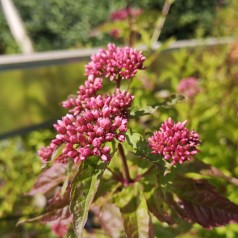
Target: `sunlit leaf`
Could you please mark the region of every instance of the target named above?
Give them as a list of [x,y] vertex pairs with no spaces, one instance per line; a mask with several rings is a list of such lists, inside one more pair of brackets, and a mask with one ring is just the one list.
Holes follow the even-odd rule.
[[169,108],[173,106],[179,102],[180,101],[184,99],[185,98],[181,95],[172,95],[169,97],[163,102],[148,106],[138,109],[136,108],[132,109],[130,115],[133,118],[138,118],[145,115],[150,115],[154,113],[160,108]]
[[92,158],[83,162],[79,168],[77,173],[72,184],[71,197],[70,205],[70,209],[73,214],[73,220],[74,230],[77,237],[82,237],[82,231],[87,220],[88,214],[89,209],[92,202],[97,191],[100,181],[102,175],[104,171],[108,164],[102,161],[98,158]]
[[116,204],[120,209],[122,215],[126,237],[135,238],[150,238],[154,237],[154,232],[153,227],[147,206],[146,201],[138,184],[134,184],[133,186],[127,187],[125,188],[119,193],[115,196],[115,200]]
[[162,156],[158,154],[152,154],[147,141],[141,134],[132,132],[131,130],[128,130],[126,134],[126,139],[130,148],[129,148],[131,152],[138,156],[139,158],[148,160],[149,161],[157,165],[162,166],[163,164]]
[[147,205],[150,211],[156,218],[162,222],[165,222],[171,225],[175,223],[175,222],[172,217],[168,214],[168,212],[164,210],[163,205],[164,207],[164,199],[162,193],[162,191],[157,187],[154,185],[148,184],[144,186],[144,192],[146,199]]
[[238,186],[238,179],[231,176],[229,176],[225,175],[222,171],[215,167],[205,163],[203,161],[196,159],[184,164],[180,167],[178,172],[187,173],[199,173],[200,176],[207,176],[221,178],[229,182],[234,185]]
[[65,144],[62,144],[58,147],[57,148],[53,153],[51,158],[51,162],[52,162],[56,159],[61,155],[63,150],[66,146]]

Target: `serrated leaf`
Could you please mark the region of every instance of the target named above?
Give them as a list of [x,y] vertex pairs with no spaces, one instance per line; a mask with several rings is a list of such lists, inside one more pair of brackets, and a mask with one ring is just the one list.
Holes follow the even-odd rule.
[[169,108],[173,106],[179,102],[180,101],[184,99],[185,98],[181,95],[171,95],[171,96],[166,99],[166,100],[161,103],[159,103],[152,105],[144,107],[139,109],[135,108],[131,110],[130,115],[133,118],[138,118],[145,115],[150,115],[154,113],[160,108]]
[[116,204],[120,209],[122,216],[124,224],[124,228],[126,235],[126,237],[131,238],[150,238],[154,237],[154,232],[146,202],[140,188],[138,188],[139,184],[134,184],[132,188],[132,186],[124,188],[122,191],[115,196],[115,200]]
[[72,184],[70,207],[70,209],[73,214],[73,224],[76,237],[82,238],[82,231],[87,220],[88,214],[89,209],[92,202],[96,193],[102,176],[104,171],[108,164],[102,161],[98,158],[93,157],[83,162],[79,168],[77,173]]
[[209,229],[213,227],[222,226],[226,225],[230,223],[238,223],[238,206],[223,196],[218,193],[214,187],[204,180],[197,180],[186,178],[180,177],[173,183],[172,188],[173,192],[175,192],[178,197],[179,201],[175,202],[177,204],[176,209],[180,216],[184,219],[191,222],[195,222],[199,224],[205,228]]

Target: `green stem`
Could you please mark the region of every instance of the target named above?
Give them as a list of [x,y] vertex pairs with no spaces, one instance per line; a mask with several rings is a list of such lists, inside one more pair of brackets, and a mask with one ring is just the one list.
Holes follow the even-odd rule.
[[126,159],[125,155],[124,150],[121,144],[119,142],[118,147],[118,149],[122,163],[124,174],[125,178],[124,176],[124,185],[126,185],[126,186],[130,184],[132,181],[132,179],[130,177],[129,170]]

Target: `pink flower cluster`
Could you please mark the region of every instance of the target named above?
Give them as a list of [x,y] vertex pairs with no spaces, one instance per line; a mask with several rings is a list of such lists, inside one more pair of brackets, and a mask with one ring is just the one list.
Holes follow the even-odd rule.
[[62,222],[57,222],[59,223],[54,223],[51,227],[52,230],[56,236],[60,238],[65,236],[68,233],[69,225]]
[[130,16],[135,17],[140,15],[143,11],[142,9],[130,8],[126,8],[122,9],[115,11],[111,13],[111,20],[115,21],[119,21],[127,19]]
[[107,49],[102,49],[96,54],[91,57],[91,61],[85,66],[86,70],[86,75],[90,78],[94,78],[103,77],[108,78],[112,81],[115,81],[123,79],[129,79],[135,76],[135,75],[139,69],[144,69],[143,64],[145,57],[141,54],[143,53],[136,50],[128,47],[123,48],[117,47],[113,44],[108,44]]
[[201,88],[198,83],[198,80],[196,78],[192,77],[188,78],[186,78],[180,81],[179,85],[178,86],[177,91],[186,97],[190,98],[194,98],[195,96],[201,92]]
[[166,160],[172,160],[172,165],[179,163],[181,164],[186,161],[191,159],[194,155],[198,153],[198,149],[196,147],[200,144],[199,135],[193,131],[188,130],[185,126],[187,121],[175,123],[173,121],[170,117],[169,119],[162,124],[160,130],[155,132],[152,137],[148,138],[149,145],[151,148],[153,154],[159,154],[163,155]]
[[38,150],[38,154],[41,159],[43,163],[45,163],[51,160],[52,155],[55,149],[56,149],[56,145],[52,143],[50,145],[46,147],[42,147]]
[[84,160],[91,156],[100,156],[103,161],[107,161],[111,159],[110,148],[104,144],[115,139],[121,142],[125,141],[125,132],[127,131],[128,113],[127,109],[130,107],[133,97],[126,91],[121,92],[118,88],[113,95],[98,96],[87,98],[83,101],[75,100],[78,104],[71,110],[74,114],[68,114],[58,121],[54,126],[58,133],[56,137],[49,146],[40,150],[39,154],[44,162],[50,159],[50,155],[56,147],[60,146],[61,144],[65,144],[65,148],[63,149],[62,154],[56,159],[61,162],[66,162],[68,157],[76,162]]
[[118,78],[122,79],[131,77],[135,75],[138,69],[143,69],[142,65],[145,58],[135,50],[128,48],[120,48],[109,43],[108,50],[100,50],[100,52],[92,57],[92,61],[86,66],[86,72],[88,77],[84,85],[80,86],[76,96],[72,96],[67,100],[63,102],[63,106],[69,110],[69,113],[56,123],[54,126],[58,133],[49,146],[41,148],[38,153],[44,163],[51,160],[52,154],[59,146],[64,145],[62,152],[55,160],[64,164],[70,158],[76,163],[84,160],[91,156],[99,156],[103,161],[107,161],[111,159],[111,150],[106,143],[116,140],[122,143],[125,139],[125,132],[127,131],[128,115],[128,110],[132,102],[134,97],[126,91],[121,91],[117,88],[111,95],[97,95],[97,91],[102,88],[102,77],[110,77],[111,80]]

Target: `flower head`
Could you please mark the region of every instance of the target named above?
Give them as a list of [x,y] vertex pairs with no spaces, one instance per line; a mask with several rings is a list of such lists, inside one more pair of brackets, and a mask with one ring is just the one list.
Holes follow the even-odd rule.
[[198,80],[196,78],[190,77],[191,78],[186,78],[180,81],[179,85],[178,86],[177,91],[186,97],[190,98],[194,98],[195,96],[201,92],[201,88],[198,83]]
[[76,163],[85,160],[91,156],[98,156],[104,161],[109,161],[111,158],[110,146],[109,148],[106,143],[116,140],[122,143],[125,139],[125,134],[127,130],[127,125],[129,112],[128,110],[132,102],[134,97],[126,91],[122,91],[118,88],[110,95],[98,95],[98,91],[102,88],[103,77],[109,78],[113,80],[129,79],[135,75],[138,69],[143,69],[143,62],[146,58],[142,56],[142,53],[127,47],[123,48],[117,47],[113,44],[109,44],[107,50],[101,50],[96,54],[92,56],[92,60],[86,67],[86,71],[87,79],[84,84],[80,86],[76,96],[72,96],[63,102],[63,106],[69,110],[69,113],[56,122],[54,126],[57,132],[56,138],[52,140],[49,146],[41,148],[38,153],[44,163],[51,160],[53,152],[60,146],[64,144],[62,152],[54,161],[64,163],[71,159]]
[[[125,140],[125,133],[127,130],[128,114],[128,110],[134,98],[128,92],[117,90],[111,95],[100,96],[85,98],[85,100],[80,102],[81,110],[74,114],[68,114],[58,121],[54,126],[58,133],[55,139],[51,142],[50,146],[40,149],[38,153],[44,162],[49,161],[54,150],[61,144],[65,144],[65,148],[63,149],[62,154],[55,160],[64,163],[70,158],[74,160],[74,162],[82,161],[91,156],[99,156],[103,161],[107,161],[111,159],[110,148],[106,146],[106,143],[115,139],[121,142]],[[71,112],[75,112],[73,108]]]
[[121,21],[127,19],[129,16],[134,17],[139,16],[143,11],[142,9],[130,8],[125,8],[123,9],[117,10],[111,13],[111,20],[116,21]]
[[85,66],[86,70],[86,75],[91,78],[103,77],[108,78],[113,81],[120,79],[129,79],[135,76],[135,75],[139,69],[143,69],[143,63],[145,59],[141,52],[138,52],[137,50],[127,47],[123,48],[117,47],[113,44],[108,44],[107,49],[102,49],[96,54],[91,57],[91,61]]
[[185,126],[187,121],[175,123],[173,121],[170,117],[169,119],[162,124],[160,130],[155,132],[152,137],[148,138],[149,145],[151,148],[153,154],[159,154],[163,155],[166,160],[172,160],[172,165],[179,163],[181,164],[186,161],[191,159],[194,155],[198,153],[198,149],[196,147],[200,144],[199,135],[193,131],[188,130]]
[[52,230],[57,237],[62,237],[68,233],[68,228],[69,230],[68,224],[66,224],[62,222],[59,221],[58,223],[54,223],[51,227]]
[[53,146],[52,145],[45,147],[41,147],[38,151],[38,155],[39,155],[43,163],[45,163],[50,160],[52,155],[55,148],[53,144]]

